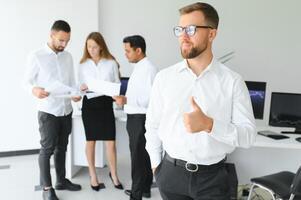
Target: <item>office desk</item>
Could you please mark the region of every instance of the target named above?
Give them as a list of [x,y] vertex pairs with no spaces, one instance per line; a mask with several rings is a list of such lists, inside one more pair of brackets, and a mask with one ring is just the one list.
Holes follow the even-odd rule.
[[[296,172],[301,163],[301,143],[295,141],[295,137],[301,137],[301,135],[293,135],[289,134],[289,139],[276,140],[259,135],[257,135],[255,144],[250,149],[236,148],[236,150],[227,157],[227,162],[235,163],[239,184],[245,184],[250,183],[250,178],[261,176],[284,170]],[[66,160],[66,176],[69,178],[73,177],[83,166],[87,166],[87,163],[85,153],[85,136],[81,116],[82,115],[78,114],[73,116],[73,128],[72,133],[70,136]],[[128,143],[128,137],[125,130],[126,114],[121,110],[114,110],[116,121],[116,138],[117,154],[129,154]],[[96,149],[96,167],[104,167],[106,163],[103,145],[102,141],[98,141]],[[279,133],[282,130],[289,130],[289,129],[266,127],[259,127],[258,130],[271,130]]]
[[[66,177],[71,178],[83,167],[88,166],[85,153],[85,147],[86,141],[84,129],[81,116],[81,113],[78,111],[73,114],[72,119],[72,132],[69,138],[69,143],[66,158]],[[95,158],[95,166],[101,168],[105,166],[106,164],[104,145],[102,141],[96,141]],[[116,141],[119,132],[125,132],[124,122],[126,122],[126,114],[124,114],[123,110],[114,110],[115,117],[116,121]],[[126,138],[124,146],[128,149],[127,141],[128,141]],[[115,143],[120,143],[118,141]],[[118,144],[115,146],[119,146]]]
[[[238,148],[232,153],[228,157],[227,161],[235,164],[238,177],[239,184],[245,184],[250,183],[251,178],[270,174],[285,170],[288,171],[296,172],[301,164],[301,143],[295,140],[296,137],[301,137],[301,135],[293,134],[287,134],[290,138],[278,140],[275,140],[261,135],[257,135],[255,144],[249,149]],[[258,130],[271,130],[279,133],[283,128],[266,127],[266,128],[259,127]]]

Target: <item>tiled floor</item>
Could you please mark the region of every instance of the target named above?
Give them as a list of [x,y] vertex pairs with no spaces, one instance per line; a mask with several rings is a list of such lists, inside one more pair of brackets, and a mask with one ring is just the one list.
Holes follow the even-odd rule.
[[[0,170],[0,200],[41,200],[41,191],[34,191],[35,186],[39,183],[38,166],[37,161],[38,155],[33,155],[29,156],[21,156],[0,158],[0,166],[7,166]],[[114,188],[108,176],[108,168],[98,169],[98,173],[100,181],[104,182],[106,186],[106,189],[96,192],[91,190],[89,182],[89,176],[87,168],[82,168],[76,176],[71,180],[82,185],[82,190],[77,192],[61,191],[57,191],[58,197],[62,200],[126,200],[130,199],[123,192]],[[121,156],[118,161],[118,170],[120,179],[127,190],[131,184],[129,156]],[[157,188],[152,188],[152,196],[151,200],[161,200],[159,192]],[[261,199],[267,200],[271,199],[269,196],[258,191],[261,197],[254,197],[253,200],[257,200]],[[54,171],[52,171],[53,177],[55,177]],[[238,200],[247,199],[241,197]],[[239,191],[241,191],[242,187],[239,187]],[[55,180],[53,180],[54,184]]]
[[[0,166],[5,165],[10,165],[10,168],[6,169],[0,169],[0,200],[41,200],[41,191],[34,191],[34,187],[39,183],[38,166],[37,161],[38,155],[32,155],[30,156],[23,156],[0,158]],[[87,168],[84,168],[71,180],[82,185],[82,190],[78,192],[61,191],[57,191],[57,196],[62,200],[101,200],[99,199],[107,200],[128,200],[129,198],[123,193],[125,192],[114,188],[112,183],[108,176],[108,168],[98,169],[98,173],[100,181],[104,182],[106,186],[106,189],[96,192],[91,190],[89,182],[89,177]],[[118,170],[120,179],[126,189],[129,189],[131,184],[130,173],[130,167],[129,158],[126,157],[118,159],[119,163]],[[155,187],[152,191],[152,200],[161,200],[158,189]],[[52,177],[56,177],[54,171],[52,171]],[[55,180],[53,180],[54,184]]]

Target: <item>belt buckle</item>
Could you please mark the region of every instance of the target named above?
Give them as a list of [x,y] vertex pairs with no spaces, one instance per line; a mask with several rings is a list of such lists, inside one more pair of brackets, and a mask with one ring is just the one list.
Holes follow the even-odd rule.
[[[187,171],[192,172],[197,172],[198,170],[198,165],[196,164],[186,162],[185,167]],[[188,166],[192,166],[192,165],[196,167],[193,169],[192,169]]]

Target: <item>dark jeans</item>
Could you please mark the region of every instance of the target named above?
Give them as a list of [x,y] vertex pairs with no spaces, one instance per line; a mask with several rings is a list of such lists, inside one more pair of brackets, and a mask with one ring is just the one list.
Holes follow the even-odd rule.
[[72,121],[72,117],[71,119],[72,114],[66,115],[68,116],[57,117],[51,114],[39,111],[38,114],[39,129],[41,138],[40,142],[41,146],[39,157],[40,178],[40,182],[41,186],[46,187],[52,186],[51,176],[50,171],[50,158],[53,153],[54,155],[54,162],[56,173],[57,178],[57,182],[62,182],[65,178],[66,171],[65,166],[65,154],[67,149],[68,141],[69,134],[71,133]]
[[176,165],[167,160],[165,156],[163,160],[157,168],[155,172],[156,182],[163,200],[230,200],[230,194],[228,180],[228,175],[226,170],[224,164],[218,167],[206,169],[200,169],[196,172],[190,172],[185,169],[185,167]]
[[151,168],[150,158],[145,148],[146,140],[144,135],[146,131],[144,126],[146,118],[144,114],[135,114],[133,115],[128,115],[126,128],[129,136],[129,142],[131,157],[131,166],[132,186],[131,191],[132,189],[132,194],[131,199],[140,200],[142,199],[142,192],[150,192],[150,188],[152,183],[153,176]]

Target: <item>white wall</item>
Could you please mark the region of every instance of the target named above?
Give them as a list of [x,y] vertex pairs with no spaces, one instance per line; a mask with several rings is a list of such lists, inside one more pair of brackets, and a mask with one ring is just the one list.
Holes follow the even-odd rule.
[[[72,36],[68,49],[74,56],[75,63],[77,63],[81,55],[85,38],[89,32],[98,30],[98,25],[103,34],[111,51],[121,64],[121,72],[123,76],[129,76],[132,70],[124,56],[122,40],[125,35],[140,34],[145,37],[147,44],[147,56],[160,68],[164,68],[180,60],[179,48],[176,39],[173,35],[172,28],[177,25],[179,8],[195,1],[189,0],[129,0],[125,1],[115,0],[100,0],[100,8],[98,13],[98,0],[83,1],[79,0],[29,0],[25,1],[11,0],[4,0],[0,2],[1,24],[0,50],[1,62],[0,84],[2,88],[0,95],[1,114],[0,119],[0,152],[5,151],[39,148],[39,136],[36,117],[35,104],[32,97],[24,93],[20,86],[28,53],[32,50],[40,47],[45,44],[48,38],[49,28],[55,19],[64,19],[71,23]],[[267,81],[267,95],[264,120],[258,122],[258,124],[267,124],[271,91],[301,92],[300,82],[301,64],[299,57],[301,50],[301,27],[299,23],[300,15],[298,10],[301,6],[301,1],[291,0],[287,2],[271,0],[254,0],[250,1],[230,0],[224,1],[213,0],[205,2],[211,3],[218,10],[220,17],[220,26],[218,36],[215,42],[214,48],[217,58],[231,51],[235,51],[235,57],[227,63],[229,67],[241,73],[246,80]]]
[[[217,0],[206,1],[211,4],[217,9],[220,16],[220,25],[218,34],[214,46],[214,51],[217,58],[231,51],[235,51],[235,57],[227,63],[227,66],[240,73],[246,80],[263,81],[267,81],[267,91],[264,120],[257,120],[258,125],[267,125],[269,110],[270,95],[271,91],[297,92],[301,93],[301,82],[299,77],[301,73],[301,63],[299,56],[301,49],[301,38],[300,13],[301,1],[295,0],[291,0],[287,2],[271,0],[254,0],[250,1],[232,0],[223,1]],[[140,34],[145,37],[147,44],[147,53],[149,58],[160,68],[164,68],[180,60],[179,48],[176,39],[173,35],[172,28],[176,25],[179,18],[178,9],[183,6],[196,2],[189,0],[154,0],[150,1],[130,0],[126,1],[112,0],[102,0],[100,4],[100,29],[104,36],[112,52],[117,58],[121,65],[121,72],[123,76],[129,76],[132,70],[124,57],[122,41],[123,37],[132,34]]]
[[87,1],[77,0],[28,0],[24,1],[16,0],[4,0],[0,2],[0,11],[1,15],[0,20],[1,29],[0,46],[1,63],[0,84],[1,88],[0,97],[1,101],[0,130],[0,152],[31,149],[39,148],[39,134],[38,129],[36,108],[34,98],[22,90],[21,83],[25,68],[26,60],[29,52],[45,45],[48,40],[49,32],[51,26],[55,20],[64,19],[70,23],[72,31],[71,36],[71,40],[67,49],[73,55],[75,63],[78,63],[83,50],[84,41],[89,32],[98,30],[99,21],[98,20],[98,0],[91,0]]

